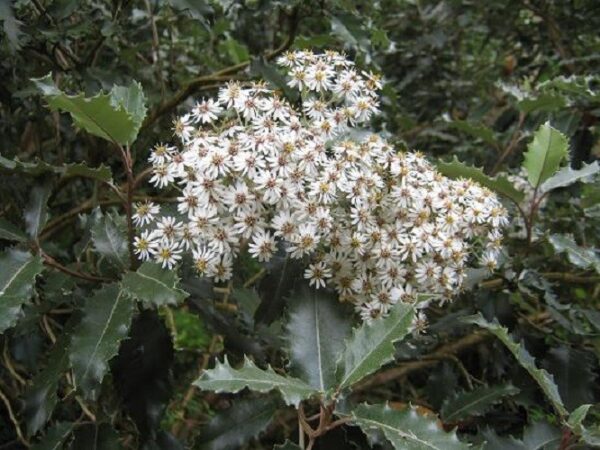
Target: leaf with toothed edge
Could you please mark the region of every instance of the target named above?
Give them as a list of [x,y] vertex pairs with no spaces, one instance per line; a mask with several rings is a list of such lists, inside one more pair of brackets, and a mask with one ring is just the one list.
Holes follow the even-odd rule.
[[0,333],[2,333],[16,323],[21,313],[22,305],[29,300],[32,294],[36,277],[43,271],[43,264],[40,257],[31,255],[30,253],[14,249],[10,249],[0,254]]
[[600,164],[595,160],[592,164],[584,164],[582,168],[574,171],[569,165],[561,169],[543,183],[540,187],[540,192],[545,193],[557,188],[565,187],[580,181],[584,182],[593,180],[593,176],[600,172]]
[[317,391],[309,385],[298,379],[277,374],[270,366],[265,370],[258,367],[249,359],[245,357],[243,366],[239,369],[232,368],[226,357],[222,363],[217,361],[215,368],[207,370],[193,384],[201,389],[217,392],[237,393],[245,388],[255,391],[265,393],[277,389],[282,395],[285,402],[289,405],[297,406],[301,401],[314,395]]
[[167,270],[162,269],[158,264],[146,262],[139,267],[136,272],[129,272],[124,275],[122,281],[122,288],[132,296],[137,299],[151,305],[157,306],[170,305],[176,305],[182,302],[188,295],[186,292],[178,288],[179,280],[175,271]]
[[463,450],[470,449],[469,445],[458,440],[455,431],[446,432],[437,420],[421,415],[411,405],[403,410],[395,410],[386,405],[373,405],[361,404],[352,411],[353,422],[357,425],[368,435],[374,430],[381,431],[394,447],[399,450]]
[[497,323],[491,323],[484,319],[481,313],[473,316],[467,317],[463,320],[467,323],[475,324],[487,330],[497,337],[508,349],[513,355],[519,363],[532,377],[537,383],[551,403],[558,414],[562,417],[567,416],[567,411],[562,400],[553,376],[543,369],[539,369],[536,365],[534,359],[524,346],[514,341],[509,334],[507,328]]
[[504,176],[491,177],[485,174],[481,168],[467,165],[459,161],[455,156],[453,160],[449,162],[438,162],[436,165],[437,170],[443,175],[453,179],[460,178],[469,178],[493,191],[506,197],[518,204],[524,200],[524,193],[515,188],[513,184]]
[[452,422],[469,417],[478,416],[483,414],[493,405],[499,402],[505,397],[515,395],[519,393],[519,389],[509,384],[494,386],[482,386],[470,391],[462,392],[458,392],[446,399],[441,409],[441,414],[445,422]]
[[414,308],[410,305],[399,303],[392,308],[390,313],[387,317],[377,320],[370,324],[366,323],[355,329],[352,335],[346,342],[346,347],[337,368],[337,377],[340,388],[351,386],[377,370],[383,365],[393,360],[395,350],[394,343],[401,340],[410,332],[413,318],[415,313]]
[[117,354],[121,341],[126,338],[133,315],[134,301],[124,292],[120,289],[117,283],[112,283],[101,287],[94,296],[88,299],[83,308],[83,317],[80,323],[73,331],[69,353],[69,357],[73,370],[74,378],[77,388],[84,393],[86,399],[95,399],[99,393],[99,387],[108,369],[108,361]]

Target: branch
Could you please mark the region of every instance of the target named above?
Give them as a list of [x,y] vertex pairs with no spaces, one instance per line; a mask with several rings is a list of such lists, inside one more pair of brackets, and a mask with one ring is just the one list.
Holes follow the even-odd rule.
[[[489,339],[493,335],[486,331],[476,331],[471,334],[465,336],[453,342],[442,345],[428,355],[424,355],[421,359],[417,360],[400,363],[398,366],[387,369],[373,375],[357,385],[353,389],[354,392],[360,391],[392,381],[396,379],[402,378],[412,372],[435,366],[442,360],[447,359],[449,355],[456,355]],[[547,320],[550,315],[547,313],[540,313],[527,317],[533,322],[541,322]]]
[[72,276],[78,278],[88,281],[95,282],[110,282],[115,281],[111,279],[103,277],[99,277],[89,274],[72,270],[56,261],[55,259],[45,253],[40,249],[40,253],[44,261],[44,264],[50,267],[52,267],[62,272]]
[[[249,66],[251,61],[249,60],[220,70],[208,75],[198,77],[192,80],[175,93],[173,97],[164,102],[148,115],[144,121],[141,128],[143,130],[150,126],[163,115],[170,112],[187,99],[191,95],[210,84],[230,80],[232,76]],[[298,25],[298,11],[296,7],[290,17],[290,30],[288,36],[280,46],[267,53],[264,57],[266,60],[272,59],[288,49],[294,41]]]

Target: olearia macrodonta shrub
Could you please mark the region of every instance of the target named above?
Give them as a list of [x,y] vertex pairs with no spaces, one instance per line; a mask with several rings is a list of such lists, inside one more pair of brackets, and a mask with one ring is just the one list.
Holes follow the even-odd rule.
[[135,241],[135,252],[141,260],[154,260],[170,271],[189,252],[199,275],[221,282],[231,279],[234,259],[244,250],[260,262],[268,262],[281,246],[290,257],[306,263],[305,277],[314,288],[333,287],[342,301],[352,301],[363,320],[370,321],[389,312],[397,302],[416,302],[419,294],[429,294],[440,301],[448,300],[461,290],[469,265],[481,265],[494,269],[501,247],[502,229],[507,223],[507,213],[494,194],[471,180],[452,180],[440,175],[420,153],[400,153],[379,136],[365,129],[373,115],[378,113],[380,81],[376,75],[359,71],[351,61],[335,51],[317,55],[305,50],[285,54],[277,61],[289,77],[288,86],[300,92],[298,104],[292,104],[263,83],[242,84],[234,81],[221,88],[217,99],[204,99],[174,122],[174,134],[180,145],[157,144],[148,159],[153,166],[152,184],[160,188],[175,187],[179,192],[176,214],[161,214],[158,206],[151,203],[137,204],[134,219],[141,232]]

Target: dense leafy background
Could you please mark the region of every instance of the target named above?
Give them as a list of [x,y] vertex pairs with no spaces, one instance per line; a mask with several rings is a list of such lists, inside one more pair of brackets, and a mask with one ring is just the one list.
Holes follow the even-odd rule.
[[[432,448],[465,448],[451,437],[455,429],[462,443],[484,444],[484,449],[583,449],[599,443],[600,273],[600,187],[585,176],[597,170],[600,111],[600,4],[595,0],[515,0],[475,2],[460,0],[307,1],[225,0],[148,0],[142,1],[0,0],[0,405],[0,448],[173,449],[298,448],[298,417],[294,408],[301,398],[342,385],[336,412],[352,420],[317,439],[314,448],[420,448],[413,438],[427,432]],[[383,112],[374,125],[400,148],[423,150],[447,176],[470,176],[503,195],[514,219],[505,264],[486,282],[473,277],[472,288],[450,305],[428,309],[430,326],[425,334],[406,337],[400,312],[386,324],[390,339],[380,343],[376,330],[351,330],[350,313],[327,297],[304,292],[298,281],[299,268],[276,258],[266,271],[243,259],[232,284],[214,287],[183,267],[179,278],[149,265],[130,267],[125,200],[147,198],[168,204],[172,197],[146,187],[146,158],[153,143],[170,140],[172,117],[197,97],[213,94],[224,80],[264,78],[289,95],[271,61],[274,54],[288,48],[343,49],[360,65],[384,74]],[[523,162],[537,194],[532,208],[502,173],[518,171]],[[257,394],[242,387],[268,392],[270,377],[282,394]],[[307,416],[319,411],[314,400],[304,402]],[[354,366],[357,355],[372,358],[366,366]],[[127,194],[128,171],[136,188]],[[255,371],[264,384],[248,382]],[[213,380],[230,376],[228,387]],[[328,358],[311,358],[317,350]]]

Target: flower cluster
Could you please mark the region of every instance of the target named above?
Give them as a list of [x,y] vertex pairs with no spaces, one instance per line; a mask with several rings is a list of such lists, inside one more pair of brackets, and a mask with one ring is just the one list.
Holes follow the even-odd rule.
[[379,77],[360,71],[340,53],[315,54],[302,51],[284,54],[278,62],[288,72],[289,87],[300,91],[300,106],[293,105],[263,84],[229,83],[220,90],[217,99],[204,99],[174,123],[174,133],[181,143],[181,149],[163,144],[156,145],[149,157],[154,169],[151,183],[159,187],[174,186],[180,191],[176,213],[160,215],[156,205],[149,203],[138,204],[134,218],[141,231],[134,244],[140,259],[152,259],[171,269],[186,252],[191,254],[198,273],[220,282],[231,278],[233,260],[240,251],[246,251],[260,262],[268,261],[279,249],[306,263],[305,277],[317,288],[332,286],[343,300],[352,301],[365,321],[386,314],[396,302],[416,302],[420,293],[434,294],[444,300],[459,292],[468,264],[478,261],[493,269],[501,244],[501,229],[507,222],[506,212],[493,194],[470,180],[450,180],[438,174],[420,153],[399,153],[382,138],[358,129],[378,112]]

